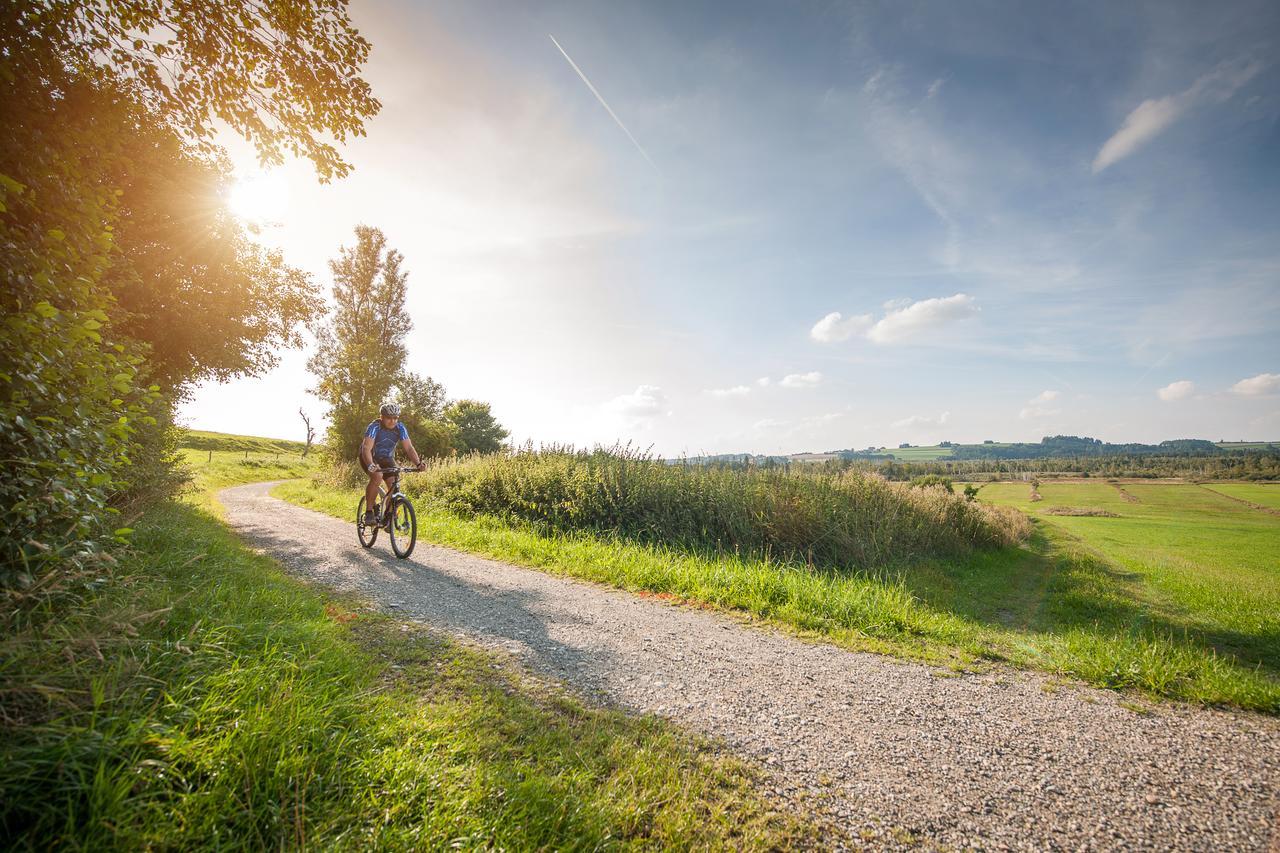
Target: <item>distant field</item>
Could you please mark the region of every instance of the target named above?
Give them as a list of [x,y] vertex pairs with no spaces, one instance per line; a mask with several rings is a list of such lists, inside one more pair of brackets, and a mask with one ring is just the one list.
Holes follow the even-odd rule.
[[[1143,606],[1133,611],[1133,618],[1172,632],[1193,628],[1213,648],[1276,675],[1280,667],[1280,518],[1250,507],[1215,491],[1223,490],[1260,504],[1266,499],[1280,506],[1280,486],[1233,484],[1206,487],[1190,484],[1126,484],[1045,482],[1038,488],[1043,500],[1032,503],[1027,483],[991,483],[982,488],[979,499],[1018,507],[1038,518],[1052,541],[1075,543],[1107,559]],[[1056,507],[1099,509],[1119,517],[1059,516],[1050,513]]]
[[1211,490],[1235,498],[1247,501],[1274,509],[1280,510],[1280,484],[1215,483],[1205,487]]
[[270,438],[238,435],[189,429],[184,431],[178,445],[183,448],[202,450],[272,453],[291,453],[300,454],[305,446],[304,442]]
[[890,448],[882,452],[887,455],[891,455],[898,460],[907,462],[920,461],[931,461],[952,456],[954,448],[932,446],[930,447]]

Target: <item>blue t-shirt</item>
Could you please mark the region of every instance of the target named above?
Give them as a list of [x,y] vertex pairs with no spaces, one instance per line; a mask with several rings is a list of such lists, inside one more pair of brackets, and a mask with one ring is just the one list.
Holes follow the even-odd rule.
[[398,442],[409,439],[407,430],[402,422],[397,422],[396,427],[392,429],[383,428],[380,420],[375,420],[368,425],[364,437],[374,439],[372,457],[392,457]]

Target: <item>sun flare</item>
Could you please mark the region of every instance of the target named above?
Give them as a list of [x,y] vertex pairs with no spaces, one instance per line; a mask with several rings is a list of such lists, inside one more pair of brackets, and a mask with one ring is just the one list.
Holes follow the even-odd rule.
[[239,218],[248,222],[261,223],[271,223],[278,222],[288,210],[289,198],[288,185],[283,176],[278,173],[260,173],[239,178],[228,193],[227,201],[229,209]]

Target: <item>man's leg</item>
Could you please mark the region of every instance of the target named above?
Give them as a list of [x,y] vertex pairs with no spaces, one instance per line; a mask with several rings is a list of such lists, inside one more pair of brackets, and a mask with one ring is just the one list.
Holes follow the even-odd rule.
[[369,521],[369,516],[373,514],[378,497],[378,489],[383,480],[383,475],[380,473],[370,473],[369,480],[366,490],[366,521]]

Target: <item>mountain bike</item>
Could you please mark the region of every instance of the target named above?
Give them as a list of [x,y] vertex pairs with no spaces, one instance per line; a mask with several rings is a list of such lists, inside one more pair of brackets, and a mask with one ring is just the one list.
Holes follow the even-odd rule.
[[382,475],[396,475],[388,493],[385,482],[379,488],[379,497],[374,507],[375,525],[365,525],[366,496],[362,496],[358,504],[356,521],[359,543],[366,549],[372,547],[376,541],[379,530],[386,530],[391,542],[392,549],[398,558],[403,559],[410,557],[416,543],[416,517],[412,502],[400,491],[400,477],[405,473],[419,470],[411,467],[381,468]]

